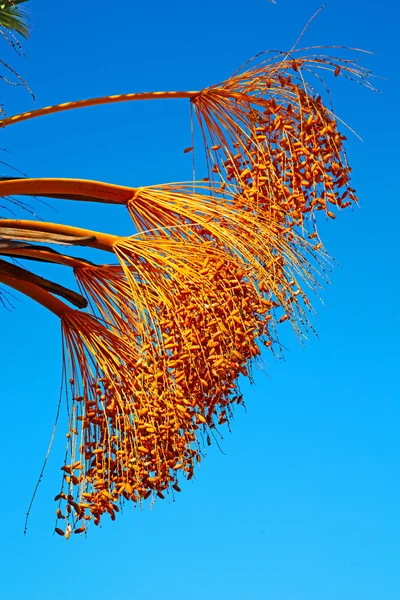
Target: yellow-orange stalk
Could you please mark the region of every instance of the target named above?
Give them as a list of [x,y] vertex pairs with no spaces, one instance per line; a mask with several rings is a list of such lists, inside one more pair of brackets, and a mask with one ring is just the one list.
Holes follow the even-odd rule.
[[68,102],[46,107],[32,111],[27,112],[0,120],[0,127],[4,127],[37,117],[44,116],[75,109],[101,105],[133,101],[153,100],[160,99],[190,99],[196,96],[200,92],[196,91],[166,91],[164,92],[150,92],[122,94]]
[[41,221],[18,220],[12,219],[0,219],[0,228],[18,230],[36,233],[45,233],[58,235],[62,235],[79,238],[80,237],[95,238],[91,241],[85,242],[85,246],[89,246],[101,250],[109,252],[113,252],[113,245],[119,240],[118,236],[76,227]]

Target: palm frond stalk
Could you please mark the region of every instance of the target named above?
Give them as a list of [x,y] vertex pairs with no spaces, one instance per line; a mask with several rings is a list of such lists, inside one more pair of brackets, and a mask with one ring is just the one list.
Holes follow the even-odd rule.
[[[69,538],[71,532],[83,533],[91,520],[97,525],[106,512],[114,519],[122,502],[130,500],[136,503],[180,490],[178,477],[192,478],[204,452],[203,437],[232,418],[234,406],[241,401],[239,376],[249,377],[262,345],[280,353],[278,326],[289,319],[298,335],[306,335],[310,327],[310,291],[317,293],[331,265],[323,246],[316,227],[318,214],[333,219],[343,209],[357,201],[337,119],[305,77],[315,76],[319,82],[321,72],[345,76],[371,88],[368,72],[349,61],[311,54],[280,54],[249,64],[227,81],[198,92],[167,92],[130,94],[66,103],[1,120],[2,127],[40,116],[83,107],[134,100],[189,98],[202,131],[209,171],[209,181],[158,185],[136,188],[76,179],[0,178],[0,197],[37,196],[69,201],[103,202],[127,210],[133,235],[123,237],[73,226],[32,220],[0,219],[0,282],[22,292],[56,314],[61,322],[70,409],[68,461],[63,466],[63,483],[56,517],[67,526],[57,525],[56,532]],[[13,264],[15,258],[37,263],[53,263],[72,269],[80,292],[71,291]],[[54,250],[52,245],[89,247],[106,252],[113,264],[98,264]]]

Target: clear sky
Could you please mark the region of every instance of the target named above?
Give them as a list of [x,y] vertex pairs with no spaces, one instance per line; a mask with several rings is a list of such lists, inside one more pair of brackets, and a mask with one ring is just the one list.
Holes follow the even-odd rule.
[[[338,262],[313,321],[320,335],[301,348],[285,323],[281,337],[288,349],[283,362],[264,354],[264,372],[255,372],[256,385],[243,385],[248,411],[238,410],[230,434],[225,430],[221,451],[212,446],[195,479],[185,484],[175,502],[158,501],[152,509],[132,510],[129,505],[114,523],[105,518],[101,529],[90,527],[88,539],[76,535],[68,542],[52,534],[65,440],[65,422],[62,418],[47,468],[35,502],[27,535],[23,536],[24,518],[51,434],[59,394],[61,367],[61,344],[58,320],[28,300],[16,298],[14,312],[1,311],[2,492],[0,496],[0,597],[9,600],[65,600],[70,597],[103,600],[110,598],[208,600],[397,600],[400,596],[399,372],[398,167],[399,117],[398,2],[390,1],[332,0],[305,34],[303,45],[333,44],[363,48],[376,53],[361,60],[383,79],[376,82],[383,96],[339,80],[330,81],[336,112],[359,133],[364,142],[349,134],[347,149],[361,208],[343,214],[324,228],[324,243]],[[263,49],[289,49],[319,4],[313,0],[246,0],[72,2],[31,1],[33,37],[24,46],[28,58],[18,58],[1,39],[2,56],[28,80],[39,106],[98,95],[140,91],[200,89],[227,77],[249,58]],[[0,146],[11,152],[0,156],[30,176],[80,177],[133,185],[185,180],[191,177],[190,158],[181,151],[191,143],[188,101],[165,101],[99,107],[21,123],[1,132]],[[124,210],[51,202],[58,212],[37,204],[41,218],[128,234],[130,225]],[[34,108],[28,92],[1,84],[1,101],[9,115]]]

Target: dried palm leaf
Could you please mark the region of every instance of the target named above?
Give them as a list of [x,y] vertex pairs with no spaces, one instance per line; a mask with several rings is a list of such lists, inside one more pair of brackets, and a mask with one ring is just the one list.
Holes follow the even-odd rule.
[[34,274],[16,265],[8,263],[7,261],[0,259],[0,273],[11,277],[17,279],[34,284],[39,287],[67,300],[73,305],[81,309],[87,307],[87,301],[79,294],[74,291],[67,288],[66,287]]

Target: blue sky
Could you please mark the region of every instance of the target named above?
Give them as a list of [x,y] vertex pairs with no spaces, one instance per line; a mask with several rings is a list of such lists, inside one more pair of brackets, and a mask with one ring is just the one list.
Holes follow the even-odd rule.
[[[362,57],[363,64],[383,79],[376,82],[383,95],[335,79],[332,90],[336,112],[357,131],[364,141],[348,134],[347,149],[361,206],[323,227],[325,245],[338,262],[314,320],[319,335],[301,348],[285,323],[281,337],[288,349],[283,362],[263,355],[265,372],[255,372],[255,386],[243,385],[248,411],[237,411],[231,434],[225,431],[221,452],[212,446],[194,481],[186,483],[174,503],[159,500],[151,510],[126,508],[114,524],[105,520],[102,529],[91,528],[88,539],[76,536],[68,542],[52,534],[64,446],[65,420],[61,420],[44,478],[32,511],[28,535],[23,536],[24,518],[50,438],[59,395],[61,368],[61,345],[58,321],[32,302],[17,298],[14,312],[1,311],[2,343],[0,347],[3,462],[2,467],[0,577],[0,597],[12,600],[65,600],[73,594],[78,598],[184,599],[353,600],[394,600],[400,598],[399,435],[398,337],[399,333],[398,220],[398,49],[395,45],[399,16],[397,2],[331,1],[307,31],[302,45],[338,44],[371,50],[375,55]],[[199,89],[226,78],[254,54],[265,49],[289,49],[320,3],[312,1],[220,0],[161,2],[90,2],[75,4],[32,0],[32,39],[23,45],[28,58],[19,58],[2,42],[2,56],[27,79],[39,106],[92,96],[138,91]],[[181,151],[190,144],[189,104],[183,100],[98,107],[22,123],[1,132],[0,146],[11,152],[0,156],[31,176],[83,177],[133,186],[191,178],[191,159]],[[41,218],[129,234],[129,222],[123,210],[91,205],[82,206],[52,202],[58,212],[40,206]],[[29,93],[1,84],[1,101],[9,115],[34,108]]]

